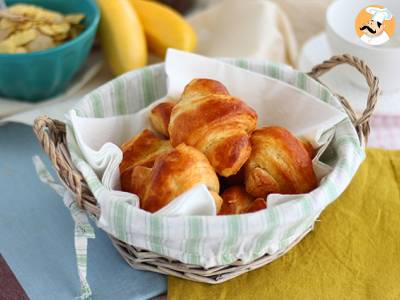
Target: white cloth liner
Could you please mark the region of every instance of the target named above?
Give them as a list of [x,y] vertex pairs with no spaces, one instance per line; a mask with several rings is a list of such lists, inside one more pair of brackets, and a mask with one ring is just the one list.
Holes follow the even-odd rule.
[[[185,85],[195,78],[209,78],[221,81],[228,89],[231,94],[244,100],[258,112],[258,126],[279,125],[287,128],[297,135],[307,137],[316,146],[321,147],[312,163],[319,179],[326,175],[331,168],[318,160],[334,132],[329,130],[336,124],[345,118],[345,114],[305,92],[284,82],[259,74],[238,68],[213,59],[170,49],[167,55],[165,68],[168,76],[168,97],[177,99],[182,92]],[[127,193],[113,191],[119,189],[119,165],[122,159],[122,152],[118,145],[142,130],[149,127],[148,114],[152,107],[164,99],[162,99],[135,114],[105,118],[84,118],[77,116],[75,111],[70,111],[69,116],[77,142],[84,157],[99,177],[104,185],[111,192],[106,196],[119,195],[123,196]],[[185,215],[199,214],[198,207],[189,201],[182,201],[182,208],[178,211],[173,199],[160,213],[164,215],[174,214]],[[211,208],[211,196],[196,187],[185,193],[185,197],[196,197],[197,201],[204,202],[205,207]],[[201,210],[202,215],[215,215],[215,205],[213,210]],[[269,198],[269,206],[274,205],[275,201],[279,201],[280,195]],[[138,206],[137,196],[131,203]]]

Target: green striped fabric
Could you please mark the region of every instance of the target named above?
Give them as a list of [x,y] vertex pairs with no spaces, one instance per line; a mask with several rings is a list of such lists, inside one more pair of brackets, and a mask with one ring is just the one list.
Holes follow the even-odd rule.
[[73,219],[75,224],[74,235],[74,244],[79,277],[81,285],[81,294],[78,298],[83,300],[86,299],[91,299],[92,293],[89,285],[87,281],[87,239],[91,238],[95,238],[95,233],[93,228],[90,223],[84,210],[80,208],[74,198],[74,196],[70,191],[60,184],[56,182],[47,169],[42,161],[38,156],[34,156],[33,161],[35,168],[40,180],[48,185],[52,188],[62,197],[64,204],[69,210]]
[[[250,261],[266,253],[273,253],[283,250],[311,227],[323,209],[338,197],[348,185],[364,158],[364,153],[350,120],[347,118],[336,126],[336,131],[332,142],[328,149],[331,153],[330,163],[333,167],[333,171],[323,179],[318,189],[308,194],[297,195],[295,201],[289,201],[268,209],[251,214],[234,216],[182,217],[162,217],[145,212],[107,191],[80,152],[71,128],[67,127],[68,144],[73,162],[82,173],[91,190],[100,203],[102,215],[97,225],[119,239],[129,244],[171,257],[183,262],[207,267],[232,263],[238,259]],[[125,74],[101,87],[84,97],[74,110],[79,116],[99,118],[134,113],[167,94],[164,66],[159,64]],[[226,59],[225,62],[284,81],[303,90],[336,108],[343,110],[337,98],[327,89],[301,72],[295,70],[288,66],[259,60],[235,59]]]

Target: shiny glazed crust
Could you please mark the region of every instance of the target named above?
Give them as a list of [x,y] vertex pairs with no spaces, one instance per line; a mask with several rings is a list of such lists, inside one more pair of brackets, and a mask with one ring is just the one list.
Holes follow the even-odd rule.
[[202,183],[206,185],[216,201],[217,209],[220,205],[221,200],[218,195],[219,191],[219,182],[216,173],[204,155],[194,148],[181,143],[175,148],[159,156],[156,160],[152,168],[140,166],[134,168],[131,179],[131,187],[130,191],[138,195],[140,199],[141,208],[150,212],[155,212],[163,207],[176,197],[198,184]]
[[175,104],[174,102],[163,102],[154,107],[150,112],[149,116],[151,123],[156,131],[164,136],[168,138],[169,136],[168,127],[169,125],[171,112]]
[[122,145],[121,148],[123,152],[123,159],[120,165],[120,174],[124,173],[128,168],[132,168],[138,165],[141,165],[151,167],[158,156],[166,151],[170,150],[172,147],[169,141],[159,137],[149,130],[145,129],[140,133],[127,142]]
[[252,152],[245,166],[245,181],[246,191],[253,196],[265,198],[271,193],[294,194],[307,193],[314,189],[317,185],[317,180],[313,170],[311,158],[309,153],[302,143],[287,130],[280,127],[267,127],[255,130],[251,137]]
[[259,198],[255,199],[255,198],[246,192],[244,186],[232,186],[224,191],[221,196],[223,200],[223,203],[219,214],[222,215],[238,214],[258,211],[267,207],[265,199]]
[[226,177],[237,173],[249,157],[251,150],[249,135],[256,127],[257,121],[257,115],[255,111],[238,98],[231,96],[223,85],[218,81],[207,79],[195,79],[186,86],[180,100],[172,109],[169,127],[169,132],[171,140],[171,144],[174,146],[184,143],[196,148],[206,155],[212,165],[218,174]]

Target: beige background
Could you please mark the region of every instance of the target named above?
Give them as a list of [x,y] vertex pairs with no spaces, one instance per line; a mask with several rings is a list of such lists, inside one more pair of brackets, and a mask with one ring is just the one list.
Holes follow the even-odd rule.
[[329,5],[334,0],[271,0],[276,3],[285,11],[289,18],[291,22],[297,39],[300,47],[302,46],[305,41],[314,35],[324,30],[325,24],[325,14],[326,10]]
[[[334,0],[271,0],[279,5],[285,12],[288,16],[294,29],[299,46],[301,47],[305,41],[314,35],[324,30],[325,24],[325,13],[328,6]],[[199,9],[200,8],[217,2],[221,0],[198,0]],[[252,1],[250,0],[241,0],[244,1]]]

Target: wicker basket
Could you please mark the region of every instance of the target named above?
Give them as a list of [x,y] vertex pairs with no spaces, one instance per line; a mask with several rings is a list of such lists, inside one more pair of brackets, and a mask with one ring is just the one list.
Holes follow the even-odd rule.
[[[273,255],[265,255],[247,264],[237,261],[233,264],[214,267],[207,269],[194,265],[189,265],[155,253],[129,245],[109,235],[112,242],[118,251],[130,266],[137,269],[146,270],[179,277],[196,281],[215,284],[228,280],[248,271],[258,268],[271,262],[284,254],[297,244],[313,228],[309,227],[307,231],[284,250]],[[53,166],[62,182],[75,196],[79,206],[97,219],[100,215],[100,210],[96,200],[89,189],[81,174],[72,163],[67,147],[65,124],[45,116],[35,119],[34,130],[44,150],[51,159]],[[378,81],[366,64],[358,58],[348,55],[335,56],[319,65],[315,66],[307,75],[318,81],[319,77],[336,66],[342,64],[348,64],[354,67],[365,77],[370,89],[367,101],[367,109],[358,117],[347,100],[343,97],[336,94],[343,106],[355,128],[362,144],[366,144],[369,133],[369,120],[374,110],[379,92]]]

